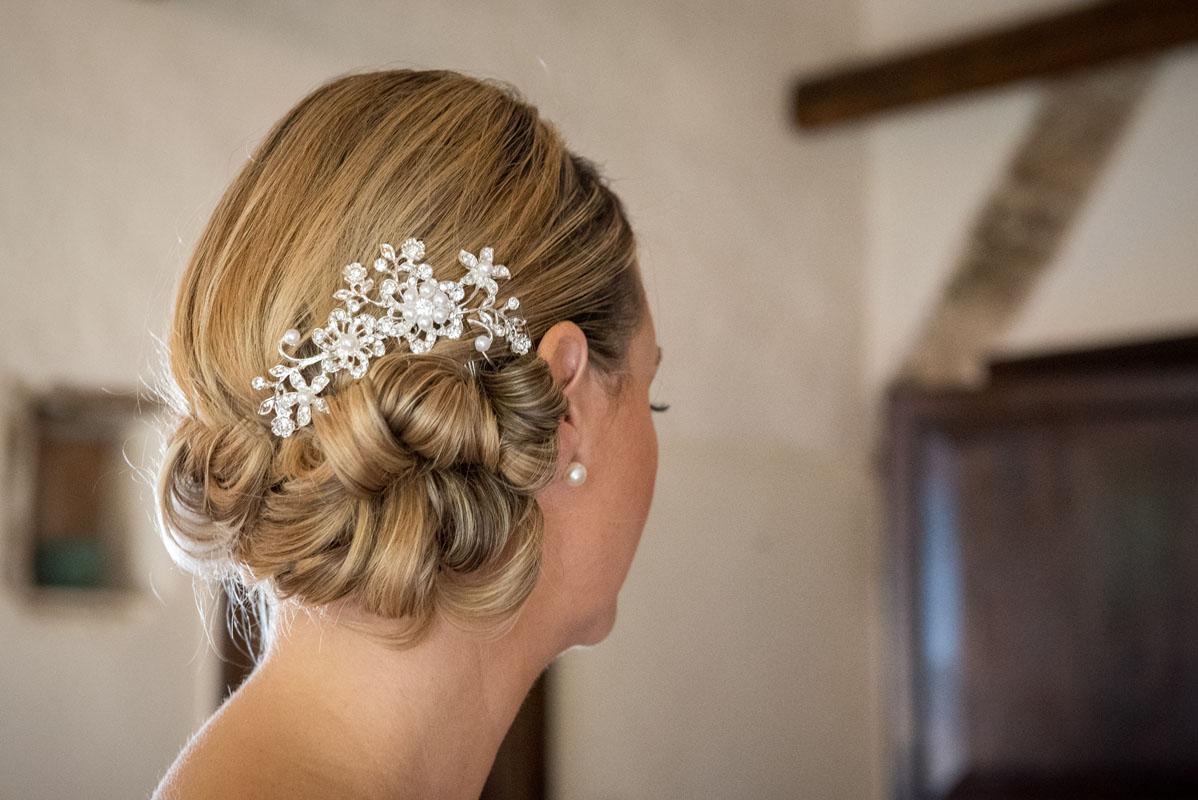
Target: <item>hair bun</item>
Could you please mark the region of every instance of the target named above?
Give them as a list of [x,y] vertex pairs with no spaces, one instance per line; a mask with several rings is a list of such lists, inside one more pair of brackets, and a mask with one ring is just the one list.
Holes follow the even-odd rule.
[[555,383],[546,361],[538,357],[527,357],[515,361],[498,370],[483,370],[478,378],[495,414],[500,435],[498,471],[515,489],[532,494],[547,485],[554,475],[558,457],[558,428],[568,409],[568,402],[560,387]]
[[208,425],[191,416],[184,416],[167,436],[165,453],[159,474],[158,494],[169,502],[159,504],[166,529],[174,543],[194,562],[208,560],[231,549],[238,534],[251,525],[259,509],[262,496],[269,483],[274,455],[274,446],[266,429],[240,420],[232,424]]
[[332,469],[350,492],[363,497],[373,495],[406,473],[474,464],[493,471],[499,469],[501,444],[497,416],[460,363],[446,356],[431,354],[415,355],[396,353],[378,358],[365,377],[344,387],[329,400],[330,414],[316,414],[315,429],[321,448]]

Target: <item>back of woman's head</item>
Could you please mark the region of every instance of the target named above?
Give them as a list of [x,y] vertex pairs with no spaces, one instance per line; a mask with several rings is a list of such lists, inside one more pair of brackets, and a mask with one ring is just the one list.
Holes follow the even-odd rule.
[[[390,71],[344,77],[319,88],[288,113],[265,138],[221,199],[181,279],[168,345],[170,374],[165,377],[171,416],[157,494],[163,531],[177,559],[198,572],[238,580],[269,599],[316,607],[344,601],[373,616],[393,620],[391,641],[415,641],[439,613],[466,624],[489,626],[511,619],[538,579],[543,523],[534,495],[554,476],[558,454],[557,430],[567,402],[534,346],[553,323],[571,319],[586,333],[590,362],[618,393],[629,342],[645,315],[633,236],[621,205],[590,163],[568,152],[556,130],[508,88],[444,71]],[[490,246],[512,274],[503,291],[519,298],[534,349],[522,356],[503,349],[483,361],[470,337],[438,341],[430,354],[391,346],[358,381],[339,371],[323,393],[330,409],[285,439],[271,435],[270,419],[256,413],[264,397],[250,382],[278,360],[278,338],[288,329],[310,330],[329,316],[344,264],[373,258],[381,244],[410,237],[423,239],[429,265],[453,265],[458,252]]]

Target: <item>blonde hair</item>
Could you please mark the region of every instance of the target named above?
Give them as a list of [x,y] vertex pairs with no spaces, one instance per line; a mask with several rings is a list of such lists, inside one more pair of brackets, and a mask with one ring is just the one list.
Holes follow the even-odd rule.
[[[534,346],[551,324],[570,319],[587,335],[590,363],[606,377],[609,391],[621,392],[629,342],[645,315],[644,295],[636,265],[635,240],[622,206],[591,163],[567,150],[556,130],[510,87],[449,72],[398,70],[346,76],[314,90],[277,123],[230,185],[210,219],[180,282],[168,344],[169,370],[162,393],[172,407],[156,491],[162,531],[176,560],[197,572],[234,579],[273,605],[286,600],[316,608],[347,600],[369,616],[389,619],[387,640],[399,646],[417,641],[439,614],[462,624],[494,629],[511,620],[538,581],[544,521],[534,495],[554,477],[558,453],[557,430],[568,404]],[[472,339],[440,340],[429,355],[391,346],[360,381],[339,372],[325,393],[331,410],[286,440],[273,437],[250,381],[279,359],[275,349],[284,330],[324,324],[345,263],[372,259],[379,245],[409,236],[424,239],[429,264],[453,266],[458,250],[490,246],[512,273],[504,291],[519,297],[534,351],[519,357],[502,346],[474,375],[464,365],[474,351]]]

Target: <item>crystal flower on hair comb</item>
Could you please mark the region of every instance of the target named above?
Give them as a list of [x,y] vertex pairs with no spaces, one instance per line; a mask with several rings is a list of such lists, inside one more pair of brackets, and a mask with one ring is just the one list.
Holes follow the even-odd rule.
[[[507,267],[493,263],[493,248],[483,247],[477,257],[463,249],[457,258],[468,272],[455,281],[438,281],[429,265],[421,262],[425,255],[424,242],[411,237],[402,243],[398,257],[392,245],[382,244],[373,268],[383,276],[374,295],[376,283],[365,267],[355,261],[341,270],[348,287],[333,293],[345,305],[332,310],[326,326],[313,329],[308,336],[321,352],[301,359],[284,350],[298,347],[303,339],[297,329],[287,330],[277,348],[284,361],[268,370],[274,380],[256,376],[251,383],[255,390],[273,388],[274,394],[261,403],[259,414],[275,414],[271,430],[283,439],[310,422],[313,410],[328,413],[327,402],[318,394],[329,385],[331,375],[346,369],[356,380],[365,375],[371,358],[385,354],[387,340],[404,341],[413,354],[428,353],[438,338],[459,339],[466,323],[481,328],[474,347],[486,357],[494,338],[507,338],[509,349],[523,356],[532,345],[524,330],[524,318],[510,313],[520,307],[519,299],[512,297],[497,307],[498,279],[511,277]],[[381,315],[360,312],[368,304],[385,310]],[[477,305],[471,305],[481,291],[486,295]],[[466,287],[475,287],[466,298]]]

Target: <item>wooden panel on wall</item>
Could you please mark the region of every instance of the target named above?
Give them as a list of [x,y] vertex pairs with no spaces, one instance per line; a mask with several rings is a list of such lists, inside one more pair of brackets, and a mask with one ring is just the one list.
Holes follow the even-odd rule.
[[889,552],[895,685],[892,686],[897,798],[1167,798],[1198,795],[1198,348],[1151,369],[1119,358],[1096,368],[1093,353],[1074,362],[1058,360],[1053,371],[1005,367],[987,389],[975,392],[898,389],[892,397]]

